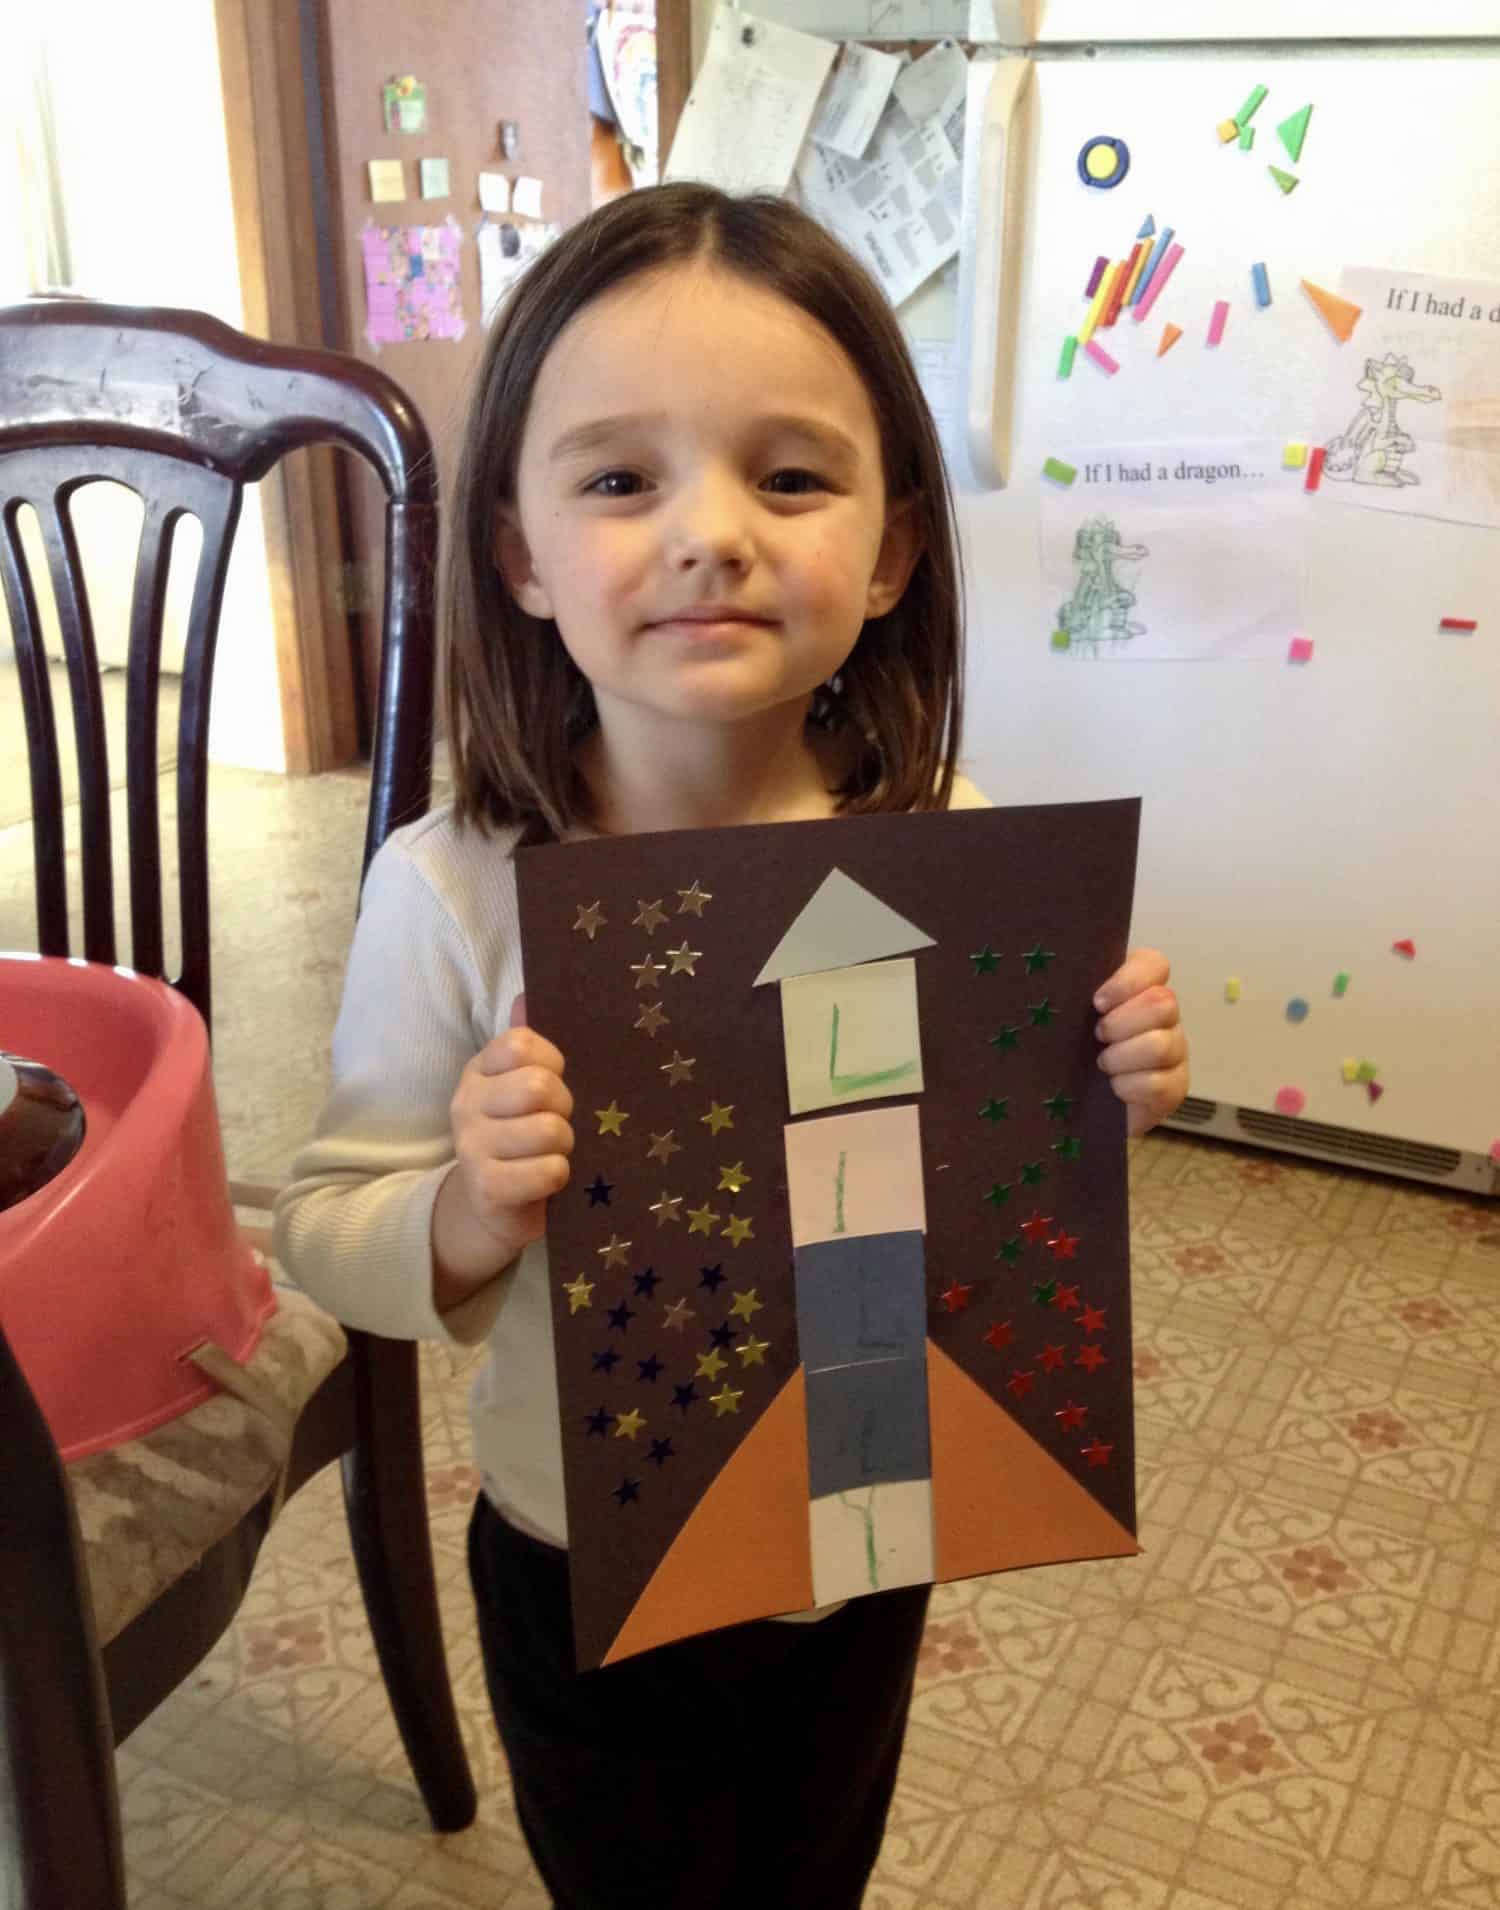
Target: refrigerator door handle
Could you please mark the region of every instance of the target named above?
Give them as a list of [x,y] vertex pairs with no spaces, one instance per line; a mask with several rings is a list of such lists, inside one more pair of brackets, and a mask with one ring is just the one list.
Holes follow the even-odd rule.
[[984,488],[1004,489],[1009,477],[1021,268],[1021,247],[1029,125],[1027,110],[1033,62],[1025,57],[1008,57],[995,62],[983,109],[975,184],[975,214],[963,257],[971,262],[970,272],[961,272],[960,296],[961,378],[966,446],[974,480]]

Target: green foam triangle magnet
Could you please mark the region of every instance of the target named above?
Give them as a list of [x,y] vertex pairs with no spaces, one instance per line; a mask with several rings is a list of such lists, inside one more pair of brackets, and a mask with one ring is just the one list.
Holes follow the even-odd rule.
[[1308,104],[1278,124],[1277,133],[1293,163],[1299,162],[1313,106]]
[[1299,182],[1297,177],[1273,165],[1268,166],[1268,170],[1283,194],[1290,194],[1297,186]]

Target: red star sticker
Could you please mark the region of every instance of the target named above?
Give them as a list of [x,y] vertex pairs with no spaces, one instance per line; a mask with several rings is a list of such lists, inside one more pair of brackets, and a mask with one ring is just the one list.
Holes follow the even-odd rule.
[[1079,1243],[1079,1237],[1068,1234],[1065,1229],[1060,1229],[1057,1236],[1046,1241],[1048,1249],[1056,1259],[1076,1258],[1076,1250]]
[[1066,1363],[1065,1349],[1059,1345],[1045,1345],[1039,1357],[1039,1362],[1045,1372],[1055,1371]]
[[1080,1347],[1074,1364],[1084,1367],[1091,1373],[1107,1362],[1102,1348],[1096,1343],[1089,1342]]
[[1013,1335],[1013,1324],[1008,1321],[1003,1323],[993,1321],[984,1335],[985,1341],[998,1351],[1003,1350],[1009,1345]]
[[1113,1449],[1112,1445],[1101,1441],[1096,1437],[1089,1446],[1081,1449],[1082,1453],[1091,1468],[1100,1468],[1107,1464]]
[[1078,1324],[1085,1333],[1103,1331],[1105,1326],[1105,1312],[1091,1305],[1085,1305],[1080,1314]]
[[1080,1306],[1078,1285],[1066,1285],[1060,1283],[1057,1287],[1054,1304],[1058,1310],[1066,1312],[1075,1310]]
[[1046,1239],[1048,1231],[1055,1223],[1052,1217],[1043,1217],[1038,1212],[1022,1224],[1022,1231],[1030,1244],[1036,1244]]
[[955,1279],[947,1290],[940,1296],[943,1303],[952,1314],[967,1307],[972,1291],[972,1286],[959,1283]]
[[1063,1408],[1056,1411],[1056,1416],[1063,1430],[1068,1431],[1081,1429],[1086,1419],[1088,1408],[1070,1401]]
[[1029,1371],[1015,1371],[1007,1383],[1009,1388],[1018,1399],[1029,1393],[1034,1383],[1034,1374]]

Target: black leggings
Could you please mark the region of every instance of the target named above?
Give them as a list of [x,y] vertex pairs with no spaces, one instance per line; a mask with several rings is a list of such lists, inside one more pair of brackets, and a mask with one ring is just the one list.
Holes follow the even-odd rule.
[[488,1687],[512,1777],[518,1816],[538,1871],[562,1910],[856,1910],[877,1857],[894,1788],[930,1588],[875,1593],[814,1624],[758,1622],[682,1641],[593,1672],[575,1672],[566,1552],[516,1531],[481,1495],[470,1526],[469,1552]]

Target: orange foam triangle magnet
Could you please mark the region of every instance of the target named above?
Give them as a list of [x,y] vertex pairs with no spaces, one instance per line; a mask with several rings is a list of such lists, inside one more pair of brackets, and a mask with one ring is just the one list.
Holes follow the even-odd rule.
[[1165,327],[1156,355],[1160,358],[1172,347],[1183,334],[1181,328],[1169,322]]
[[605,1665],[699,1631],[783,1612],[809,1609],[813,1605],[805,1380],[800,1366],[732,1455],[684,1523],[602,1660]]
[[936,1579],[941,1582],[1037,1564],[1137,1555],[1138,1540],[929,1338],[927,1348]]
[[1362,312],[1362,307],[1308,281],[1303,278],[1301,286],[1341,342],[1348,341]]

